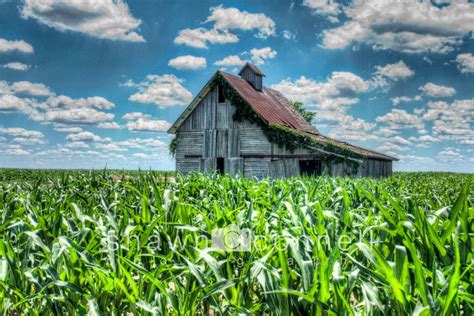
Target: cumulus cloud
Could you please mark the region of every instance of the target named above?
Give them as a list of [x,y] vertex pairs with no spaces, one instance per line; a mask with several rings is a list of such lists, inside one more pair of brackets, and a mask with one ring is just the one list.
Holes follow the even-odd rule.
[[457,91],[453,88],[441,85],[437,85],[432,83],[428,83],[418,89],[428,96],[436,98],[441,98],[453,96],[456,92]]
[[470,53],[463,53],[465,54],[461,54],[457,55],[456,59],[457,65],[458,63],[458,68],[461,73],[474,73],[474,56]]
[[214,22],[214,29],[225,30],[230,30],[234,29],[247,31],[252,30],[257,30],[258,32],[255,36],[265,38],[275,34],[275,25],[274,21],[261,12],[256,14],[245,11],[241,11],[236,8],[225,8],[221,5],[216,7],[211,8],[211,15],[206,19],[205,23]]
[[397,105],[401,103],[406,103],[414,101],[421,101],[422,99],[423,98],[419,95],[418,95],[414,97],[403,96],[399,96],[392,98],[391,99],[393,105]]
[[0,95],[0,112],[18,112],[16,111],[27,113],[31,110],[28,100],[23,99],[13,95],[6,94],[4,95]]
[[401,59],[399,62],[392,64],[388,64],[384,66],[376,66],[376,74],[390,79],[396,81],[410,77],[414,75],[414,71],[409,68]]
[[91,132],[87,131],[83,131],[75,134],[70,134],[66,136],[66,139],[75,142],[81,141],[86,142],[109,142],[111,138],[103,138]]
[[9,148],[6,150],[6,154],[8,155],[15,156],[26,156],[31,154],[31,152],[22,148]]
[[131,112],[123,115],[122,118],[126,120],[136,120],[142,118],[146,118],[150,117],[150,115],[139,112]]
[[53,93],[49,87],[41,83],[34,83],[27,81],[20,81],[11,83],[4,81],[0,81],[0,94],[9,94],[26,95],[31,96],[42,97],[51,96]]
[[32,115],[32,119],[39,121],[51,122],[66,123],[89,124],[97,124],[114,118],[114,114],[110,113],[99,111],[93,108],[64,108],[60,109],[49,109],[45,112],[39,112]]
[[170,60],[168,63],[169,66],[175,68],[179,70],[197,70],[206,68],[207,65],[206,60],[204,57],[198,57],[190,55],[186,55],[184,56],[180,56]]
[[43,24],[61,31],[69,31],[80,32],[97,38],[135,42],[145,42],[144,38],[136,32],[141,23],[141,20],[134,18],[131,14],[127,4],[123,1],[104,0],[98,1],[92,0],[78,0],[74,1],[62,0],[58,1],[42,0],[25,0],[24,4],[21,10],[22,17],[26,19],[30,18],[34,19]]
[[324,16],[326,16],[330,22],[338,22],[337,15],[341,14],[341,5],[335,1],[331,0],[304,0],[302,4],[312,9],[313,14]]
[[162,108],[182,105],[190,103],[192,99],[192,94],[180,84],[184,81],[171,74],[166,74],[161,76],[157,75],[148,75],[143,82],[135,85],[138,89],[138,92],[130,96],[129,100],[134,102],[155,104]]
[[21,144],[26,145],[36,145],[43,144],[44,142],[44,140],[39,138],[33,138],[19,137],[15,137],[12,141],[12,142]]
[[474,131],[473,127],[474,117],[474,99],[466,99],[464,100],[456,100],[449,104],[443,101],[428,102],[428,109],[422,113],[423,120],[432,122],[432,132],[440,138],[446,140],[455,140],[465,142],[474,139]]
[[194,29],[187,28],[180,31],[174,42],[180,44],[198,48],[208,48],[207,43],[216,44],[235,43],[239,40],[238,36],[230,32],[232,30],[244,30],[242,31],[258,30],[256,37],[265,38],[275,34],[275,25],[274,21],[263,14],[254,14],[234,8],[224,8],[222,5],[210,8],[211,14],[203,23],[213,23],[213,29],[207,29],[202,27]]
[[12,62],[2,65],[2,68],[18,71],[25,71],[29,69],[30,67],[31,66],[18,62]]
[[344,105],[352,105],[358,103],[359,99],[355,96],[360,93],[369,91],[369,83],[360,77],[350,72],[333,72],[326,82],[320,82],[307,78],[303,76],[294,81],[287,79],[283,80],[276,84],[272,85],[273,88],[279,91],[291,100],[297,100],[303,102],[309,106],[321,109],[334,109]]
[[229,67],[234,67],[243,66],[246,62],[250,62],[255,64],[260,65],[264,64],[266,60],[275,58],[277,56],[277,52],[270,47],[265,47],[260,49],[254,48],[249,51],[245,51],[239,55],[245,56],[243,55],[250,55],[250,59],[243,59],[238,55],[230,55],[222,59],[215,62],[214,65],[220,66],[224,68]]
[[235,43],[239,40],[237,36],[228,32],[214,29],[209,30],[201,27],[202,28],[191,29],[187,28],[180,31],[177,37],[175,38],[174,43],[177,44],[185,45],[197,48],[208,48],[207,43],[214,44],[218,44]]
[[276,51],[269,47],[264,47],[266,48],[257,49],[255,48],[250,50],[251,58],[252,62],[258,65],[264,64],[267,59],[272,59],[276,57],[277,53]]
[[126,127],[127,125],[128,130],[133,131],[156,132],[161,132],[166,131],[171,127],[170,123],[164,120],[155,120],[148,118],[139,118],[138,120],[132,121],[127,122]]
[[214,65],[220,66],[226,68],[224,67],[228,67],[243,66],[246,62],[246,60],[242,60],[239,55],[231,55],[215,62]]
[[131,131],[135,131],[156,132],[167,131],[171,127],[170,123],[164,120],[156,120],[151,117],[151,115],[138,112],[130,112],[122,116],[123,119],[128,120],[127,125],[126,123],[127,128]]
[[22,128],[0,128],[0,134],[5,134],[13,137],[32,138],[39,139],[44,137],[44,134],[38,131],[29,130]]
[[80,127],[75,127],[71,126],[71,127],[63,125],[57,125],[59,126],[55,126],[54,129],[56,131],[63,132],[74,133],[78,133],[83,131],[84,130]]
[[122,128],[122,126],[115,122],[102,122],[97,125],[98,128],[107,129],[118,129]]
[[421,130],[424,129],[424,125],[423,121],[420,117],[415,114],[411,114],[401,109],[392,109],[391,112],[385,114],[376,118],[376,122],[383,123],[387,124],[386,128],[393,131],[396,131],[404,129],[410,129],[412,128]]
[[408,53],[423,53],[427,52],[440,53],[447,53],[462,42],[462,38],[474,30],[474,5],[466,0],[454,1],[444,7],[439,7],[427,1],[355,0],[351,5],[344,7],[343,11],[347,18],[346,22],[340,26],[323,31],[323,46],[328,49],[339,49],[344,48],[354,42],[360,42],[370,44],[374,49],[393,50]]
[[0,53],[7,53],[11,52],[16,51],[24,53],[33,53],[34,51],[33,47],[29,44],[26,42],[22,40],[8,40],[0,38]]

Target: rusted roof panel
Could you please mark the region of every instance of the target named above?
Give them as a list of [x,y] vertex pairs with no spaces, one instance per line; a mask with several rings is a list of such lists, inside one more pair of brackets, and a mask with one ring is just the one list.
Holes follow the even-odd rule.
[[276,124],[284,126],[303,132],[314,134],[318,134],[318,131],[301,116],[288,102],[280,93],[275,90],[263,87],[262,91],[255,90],[249,82],[241,78],[224,72],[220,72],[229,83],[249,104],[254,110],[258,112],[263,119],[269,124]]

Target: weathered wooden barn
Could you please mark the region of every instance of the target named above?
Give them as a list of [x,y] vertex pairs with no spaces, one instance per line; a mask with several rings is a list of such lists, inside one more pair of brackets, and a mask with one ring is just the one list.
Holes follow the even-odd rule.
[[362,177],[378,177],[392,175],[392,162],[397,159],[386,155],[323,136],[313,125],[306,121],[302,114],[280,93],[263,85],[264,74],[254,65],[246,64],[239,73],[239,77],[221,71],[217,71],[168,131],[176,135],[170,147],[175,155],[177,171],[186,174],[199,171],[204,173],[216,171],[221,173],[242,174],[246,177],[290,177],[302,174]]

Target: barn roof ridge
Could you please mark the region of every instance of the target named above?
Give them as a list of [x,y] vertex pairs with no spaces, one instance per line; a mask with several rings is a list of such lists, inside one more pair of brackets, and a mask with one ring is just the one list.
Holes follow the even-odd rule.
[[179,127],[186,119],[198,104],[203,97],[212,89],[216,77],[220,74],[236,91],[262,118],[266,124],[274,124],[286,127],[308,135],[317,142],[329,143],[337,147],[351,151],[359,155],[372,158],[386,160],[398,160],[397,158],[345,142],[334,139],[320,134],[318,130],[313,125],[306,121],[302,115],[295,109],[291,105],[290,101],[283,96],[280,91],[263,86],[261,91],[255,90],[250,83],[238,76],[218,70],[212,77],[167,132],[171,133],[175,133]]

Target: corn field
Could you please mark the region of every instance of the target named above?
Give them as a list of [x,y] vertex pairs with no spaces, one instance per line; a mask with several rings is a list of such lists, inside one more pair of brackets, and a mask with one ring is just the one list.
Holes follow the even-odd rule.
[[[186,178],[153,172],[0,170],[0,311],[5,315],[41,314],[140,315],[224,315],[228,314],[315,315],[374,315],[389,314],[429,315],[474,314],[474,209],[470,175],[442,173],[396,173],[392,177],[380,180],[318,177],[255,181],[216,175],[206,176],[195,174]],[[228,246],[224,235],[233,226],[233,247]],[[219,240],[225,242],[226,248],[222,248]]]

